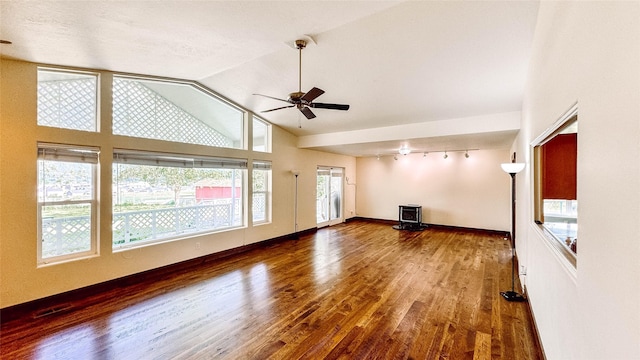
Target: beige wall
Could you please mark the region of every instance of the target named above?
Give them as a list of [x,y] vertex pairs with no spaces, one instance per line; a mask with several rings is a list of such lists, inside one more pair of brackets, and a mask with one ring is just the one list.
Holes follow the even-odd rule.
[[448,153],[449,157],[445,160],[442,153],[431,153],[424,157],[422,153],[410,154],[406,156],[399,155],[397,161],[391,156],[383,156],[378,161],[375,157],[357,158],[357,172],[359,180],[357,184],[357,215],[363,217],[392,220],[398,220],[398,204],[417,204],[423,206],[423,222],[435,224],[494,230],[509,230],[511,226],[510,207],[510,177],[500,169],[500,164],[510,160],[509,149],[472,151],[469,158],[465,158],[462,152]]
[[[315,172],[318,165],[345,167],[347,177],[355,180],[355,158],[313,151],[297,149],[297,138],[277,127],[273,128],[273,152],[268,154],[232,149],[205,149],[188,145],[162,143],[157,141],[112,137],[100,134],[36,127],[36,65],[8,60],[1,60],[0,105],[0,309],[9,306],[174,263],[292,233],[294,229],[294,178],[290,170],[299,168],[299,230],[315,228]],[[173,152],[187,151],[204,152],[208,155],[272,160],[273,194],[273,223],[228,231],[113,253],[110,240],[111,206],[111,169],[108,163],[113,148],[135,148],[141,142],[155,150]],[[100,256],[41,267],[37,267],[36,171],[37,141],[65,142],[80,145],[97,145],[101,147],[101,169],[100,234]],[[101,116],[103,129],[109,129],[110,117],[109,111],[110,97],[109,81],[103,81],[101,101],[107,105]],[[355,208],[355,191],[347,186],[345,190],[345,210]],[[101,79],[107,80],[112,74],[104,72]]]
[[519,176],[518,201],[518,257],[527,270],[522,279],[526,284],[530,301],[547,359],[640,359],[640,98],[640,2],[611,2],[541,2],[540,6],[528,81],[523,106],[523,125],[515,147],[519,153],[531,154],[530,143],[554,123],[574,103],[578,103],[578,247],[577,268],[573,268],[546,240],[532,220],[532,206],[531,165]]

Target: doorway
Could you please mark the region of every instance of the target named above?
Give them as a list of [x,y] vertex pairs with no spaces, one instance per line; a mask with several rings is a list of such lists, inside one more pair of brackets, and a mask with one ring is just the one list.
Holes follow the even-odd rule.
[[317,169],[316,213],[317,219],[317,227],[321,227],[335,225],[344,221],[343,208],[343,179],[344,169],[336,167],[325,167],[319,166]]

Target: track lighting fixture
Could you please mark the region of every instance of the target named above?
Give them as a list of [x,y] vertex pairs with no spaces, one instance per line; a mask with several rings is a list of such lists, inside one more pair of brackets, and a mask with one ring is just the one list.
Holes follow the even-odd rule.
[[[449,153],[464,153],[464,157],[468,159],[471,151],[476,151],[481,150],[476,148],[474,149],[459,149],[437,150],[423,151],[423,158],[426,159],[428,154],[439,153],[443,153],[443,159],[449,159]],[[388,153],[380,155],[381,154],[376,154],[376,158],[380,161],[381,156],[389,155],[393,155],[394,159],[398,161],[398,155],[407,155],[412,152],[410,148],[404,145],[397,150],[390,154]]]

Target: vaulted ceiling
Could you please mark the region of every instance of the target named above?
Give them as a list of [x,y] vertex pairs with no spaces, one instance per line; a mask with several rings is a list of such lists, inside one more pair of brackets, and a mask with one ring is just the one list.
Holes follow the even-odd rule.
[[[1,1],[0,6],[0,38],[13,43],[0,45],[2,57],[49,64],[73,66],[196,80],[236,103],[257,113],[265,119],[299,136],[301,147],[359,156],[394,153],[402,144],[418,152],[439,150],[509,148],[519,127],[519,119],[538,6],[538,1],[203,1],[123,2]],[[326,91],[317,102],[351,104],[349,111],[314,109],[317,118],[308,120],[294,108],[265,113],[260,111],[284,105],[279,101],[251,95],[257,93],[283,98],[298,90],[298,52],[292,43],[301,37],[312,41],[302,53],[302,92],[316,86]]]

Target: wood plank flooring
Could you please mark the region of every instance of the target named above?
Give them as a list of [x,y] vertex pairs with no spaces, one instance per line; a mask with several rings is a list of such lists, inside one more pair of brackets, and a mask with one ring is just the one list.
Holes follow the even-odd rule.
[[316,233],[216,261],[151,282],[135,284],[96,295],[99,299],[78,299],[72,311],[39,318],[19,319],[2,325],[0,336],[1,359],[373,359],[541,359],[526,303],[508,303],[498,293],[510,288],[510,244],[499,235],[483,232],[436,228],[415,232],[393,230],[388,224],[360,221],[348,223],[321,229]]

